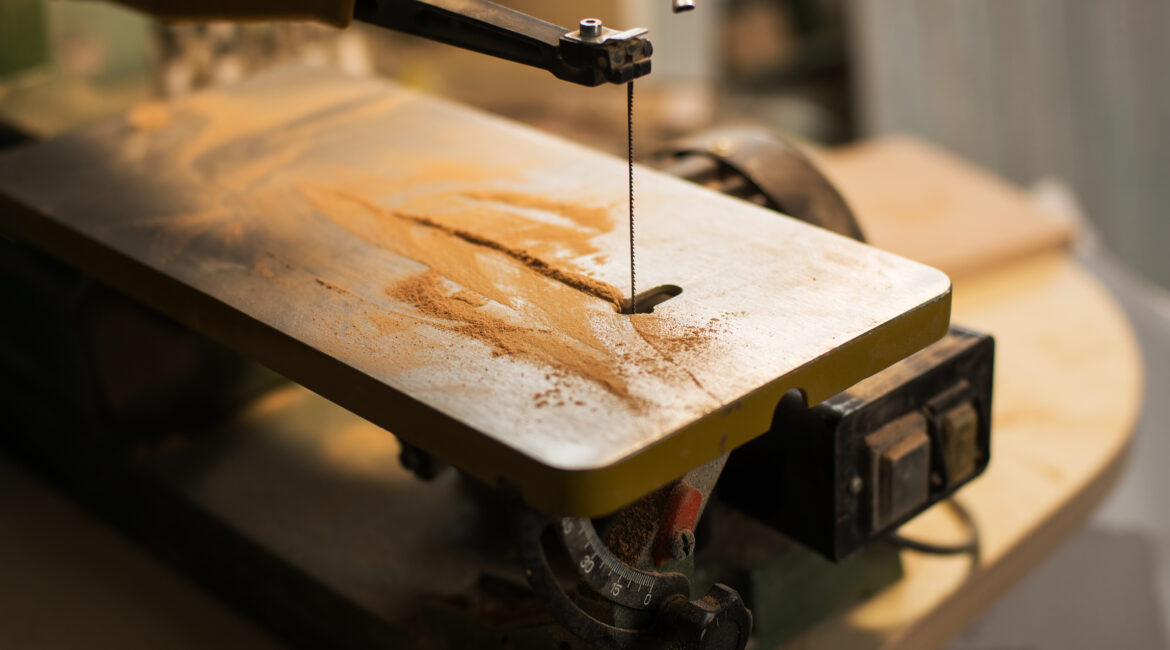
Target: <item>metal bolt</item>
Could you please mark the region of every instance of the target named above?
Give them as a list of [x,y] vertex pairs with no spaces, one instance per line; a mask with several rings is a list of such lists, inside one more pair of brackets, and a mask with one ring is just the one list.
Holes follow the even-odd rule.
[[672,11],[675,13],[680,13],[692,10],[695,8],[695,4],[694,0],[672,0]]
[[588,38],[594,38],[600,36],[602,32],[602,21],[595,18],[587,18],[581,20],[579,24],[579,32],[581,37]]
[[849,489],[851,493],[855,495],[860,494],[864,486],[863,479],[859,476],[855,475],[851,480],[849,484]]
[[399,459],[401,466],[411,472],[418,478],[425,481],[430,481],[437,477],[448,466],[444,462],[414,446],[403,443],[400,448]]
[[693,531],[689,529],[684,529],[675,532],[671,539],[668,549],[672,557],[676,560],[683,560],[690,556],[694,551],[696,542]]

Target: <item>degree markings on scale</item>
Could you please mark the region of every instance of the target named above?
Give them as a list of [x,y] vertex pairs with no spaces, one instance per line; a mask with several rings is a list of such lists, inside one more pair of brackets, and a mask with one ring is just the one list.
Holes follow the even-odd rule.
[[[653,592],[656,581],[654,576],[628,566],[618,560],[596,537],[596,533],[587,526],[566,517],[562,522],[563,533],[568,536],[576,530],[576,542],[580,544],[580,558],[576,560],[586,580],[592,582],[594,586],[614,597],[619,597],[626,589],[645,596],[641,599],[642,605],[648,605],[653,599]],[[605,567],[605,573],[593,573],[593,568],[599,563]],[[590,576],[602,576],[600,582]],[[623,579],[626,584],[621,586]]]

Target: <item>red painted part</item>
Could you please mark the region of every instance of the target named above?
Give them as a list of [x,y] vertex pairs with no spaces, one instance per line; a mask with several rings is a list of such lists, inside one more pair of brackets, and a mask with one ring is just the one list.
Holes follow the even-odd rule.
[[653,551],[655,564],[660,567],[672,558],[669,550],[671,541],[676,533],[685,530],[694,530],[703,500],[702,493],[685,481],[679,481],[671,492],[663,510]]

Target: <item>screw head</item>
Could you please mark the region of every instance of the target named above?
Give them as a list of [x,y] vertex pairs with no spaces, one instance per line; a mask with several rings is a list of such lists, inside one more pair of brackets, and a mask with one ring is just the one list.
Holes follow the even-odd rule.
[[584,18],[579,23],[580,36],[590,38],[600,36],[602,31],[602,21],[595,18]]
[[851,479],[849,485],[849,489],[852,494],[860,494],[864,486],[863,480],[860,476],[856,475]]

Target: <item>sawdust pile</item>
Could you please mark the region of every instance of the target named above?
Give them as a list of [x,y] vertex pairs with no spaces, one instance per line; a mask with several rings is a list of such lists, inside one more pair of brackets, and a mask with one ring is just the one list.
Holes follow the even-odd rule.
[[[571,259],[591,256],[595,263],[605,263],[609,256],[598,249],[593,240],[595,236],[611,232],[614,227],[614,220],[608,208],[553,200],[516,192],[479,190],[464,192],[460,195],[483,203],[502,205],[507,211],[502,215],[497,215],[498,225],[503,229],[495,231],[510,248],[522,248],[534,256],[564,264],[564,268],[577,270]],[[565,225],[524,218],[515,209],[537,210],[556,215],[567,221]],[[510,214],[512,218],[501,221],[498,217]]]
[[[628,382],[606,357],[600,343],[581,326],[562,331],[536,325],[516,324],[483,308],[487,301],[478,306],[466,300],[466,290],[450,292],[444,288],[444,276],[433,269],[408,278],[387,288],[387,293],[398,300],[408,303],[433,320],[428,322],[432,325],[476,339],[492,347],[492,355],[535,361],[545,365],[551,365],[559,371],[594,381],[611,394],[629,398]],[[552,391],[545,395],[533,396],[539,405],[542,400],[547,404],[557,397]]]
[[613,519],[609,527],[603,534],[603,540],[608,548],[622,561],[635,566],[641,558],[643,551],[648,548],[657,532],[657,525],[647,525],[646,522],[657,522],[674,485],[666,485],[640,499],[618,513]]
[[464,230],[449,227],[424,216],[395,211],[392,215],[426,227],[433,228],[472,244],[500,252],[519,262],[535,272],[579,291],[607,301],[620,311],[624,293],[612,285],[596,280],[578,272],[571,271],[555,266],[524,249],[511,248],[495,239]]
[[[639,373],[650,373],[672,383],[690,383],[705,391],[698,379],[686,369],[686,356],[699,351],[719,333],[721,325],[714,321],[696,326],[654,314],[622,315],[619,311],[624,292],[583,272],[572,260],[596,250],[591,238],[615,227],[607,210],[507,192],[445,192],[426,196],[389,209],[353,186],[325,185],[304,180],[297,189],[320,214],[348,232],[372,244],[421,263],[426,269],[385,286],[386,296],[412,307],[418,315],[409,326],[410,312],[392,314],[375,327],[390,333],[425,325],[477,340],[491,347],[492,355],[529,361],[547,371],[548,388],[531,396],[538,408],[585,404],[570,392],[582,378],[640,411],[650,407],[648,399],[630,394],[630,378]],[[564,218],[561,222],[536,219],[520,210],[508,211],[508,205],[551,212]]]

